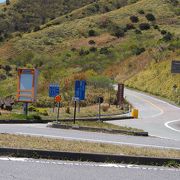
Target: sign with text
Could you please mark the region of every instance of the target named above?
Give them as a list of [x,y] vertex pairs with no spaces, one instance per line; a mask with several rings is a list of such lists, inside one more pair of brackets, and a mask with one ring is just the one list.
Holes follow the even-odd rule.
[[85,80],[81,80],[80,82],[80,80],[76,80],[75,83],[75,98],[79,98],[79,100],[84,100],[85,98],[86,83],[86,81]]
[[60,94],[60,88],[58,84],[50,84],[49,87],[49,97],[54,97],[55,99],[56,96]]
[[117,100],[119,106],[120,104],[120,106],[123,105],[124,101],[124,84],[118,84]]
[[172,61],[171,69],[171,73],[180,73],[180,61]]
[[17,97],[17,101],[20,102],[34,102],[36,101],[37,91],[37,87],[38,71],[35,69],[29,69],[25,68],[23,69],[18,69],[18,80]]

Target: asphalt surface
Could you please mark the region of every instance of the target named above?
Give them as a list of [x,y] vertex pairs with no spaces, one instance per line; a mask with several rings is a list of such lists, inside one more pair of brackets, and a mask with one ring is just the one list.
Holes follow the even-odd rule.
[[142,129],[149,132],[150,135],[153,136],[169,139],[178,140],[180,145],[180,108],[163,101],[151,96],[131,90],[125,89],[125,94],[126,98],[133,106],[139,110],[139,119],[135,120],[112,121],[109,123],[137,128]]
[[14,158],[0,157],[0,180],[15,180],[13,179],[24,180],[66,180],[70,179],[77,180],[117,180],[121,179],[126,180],[132,179],[133,180],[150,180],[155,179],[162,180],[166,179],[167,180],[179,180],[180,174],[180,169],[169,168],[163,167],[147,166],[143,166],[120,164],[111,164],[93,163],[62,161],[43,160],[39,159],[39,160],[32,159],[18,158]]

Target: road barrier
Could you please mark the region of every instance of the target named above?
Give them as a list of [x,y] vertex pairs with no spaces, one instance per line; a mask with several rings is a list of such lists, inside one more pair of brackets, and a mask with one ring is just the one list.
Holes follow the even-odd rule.
[[132,114],[131,112],[132,117],[136,118],[137,119],[138,119],[139,113],[138,109],[132,109]]

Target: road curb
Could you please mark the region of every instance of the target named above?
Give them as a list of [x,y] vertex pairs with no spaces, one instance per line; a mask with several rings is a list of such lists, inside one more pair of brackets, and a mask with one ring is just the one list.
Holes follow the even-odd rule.
[[[45,123],[43,124],[50,122],[57,121],[55,120],[0,120],[0,124],[20,124],[35,123],[33,124],[38,123],[43,123],[41,124]],[[119,117],[113,117],[105,118],[101,118],[102,121],[108,121],[121,120],[125,120],[134,119],[133,117],[129,116],[121,116]],[[92,117],[94,118],[89,118],[83,117],[85,118],[78,118],[75,120],[80,121],[95,121],[99,120],[98,116],[97,118]],[[74,120],[71,118],[67,119],[62,119],[58,121],[71,122]]]
[[45,159],[62,160],[81,161],[86,161],[108,163],[106,162],[117,163],[135,164],[148,165],[154,165],[158,166],[167,165],[170,163],[180,164],[180,159],[176,158],[158,158],[154,157],[134,156],[116,155],[106,154],[86,153],[66,152],[53,151],[41,150],[24,149],[6,148],[0,148],[0,156],[22,157],[39,159],[40,158]]
[[148,132],[137,132],[133,131],[119,130],[110,129],[100,128],[89,127],[83,126],[76,126],[64,125],[57,123],[48,123],[47,127],[53,128],[64,129],[71,129],[85,131],[100,132],[114,134],[124,134],[138,136],[148,136]]

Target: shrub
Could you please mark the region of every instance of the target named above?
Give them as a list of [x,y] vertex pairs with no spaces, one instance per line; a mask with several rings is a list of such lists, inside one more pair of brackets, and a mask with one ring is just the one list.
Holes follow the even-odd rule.
[[42,120],[42,118],[37,114],[32,114],[34,115],[29,115],[27,118],[27,119],[32,120]]
[[172,40],[173,36],[169,31],[168,33],[166,33],[163,37],[164,42],[165,41],[169,41]]
[[40,30],[40,26],[35,26],[34,31],[35,32]]
[[127,31],[128,30],[135,29],[134,25],[132,24],[127,24],[125,30]]
[[146,14],[146,19],[149,21],[155,21],[156,19],[154,15],[150,13]]
[[96,47],[92,47],[88,50],[91,52],[96,52],[97,50],[97,48]]
[[153,25],[153,28],[159,30],[159,26],[157,25]]
[[139,22],[139,18],[136,16],[130,16],[130,20],[134,23],[135,23]]
[[125,33],[123,28],[117,26],[115,27],[114,27],[112,31],[113,31],[112,34],[112,35],[118,37],[116,38],[124,37]]
[[80,57],[81,56],[90,54],[89,53],[89,51],[87,50],[81,49],[79,52]]
[[147,23],[141,23],[139,26],[140,30],[149,30],[150,29],[150,25]]
[[161,30],[161,34],[164,35],[168,32],[165,30]]
[[138,55],[139,55],[145,51],[145,48],[141,48],[137,47],[133,49],[133,54]]
[[89,43],[91,45],[95,45],[97,43],[93,40],[89,40],[88,44]]
[[134,32],[137,34],[142,34],[142,32],[138,29],[137,28]]
[[107,47],[104,47],[100,49],[100,54],[106,54],[106,55],[110,53],[110,52]]
[[145,14],[144,10],[141,9],[137,11],[139,12],[137,13],[141,14]]
[[91,29],[92,30],[89,30],[88,34],[91,38],[91,36],[96,36],[97,34],[95,30]]

